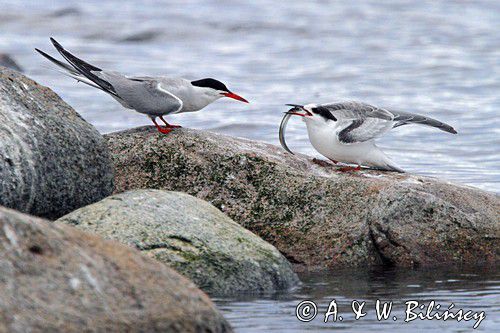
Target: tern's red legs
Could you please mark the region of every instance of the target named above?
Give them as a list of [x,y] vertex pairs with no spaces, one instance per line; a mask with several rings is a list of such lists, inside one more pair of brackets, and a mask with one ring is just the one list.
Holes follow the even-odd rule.
[[177,125],[171,125],[165,121],[163,117],[161,116],[159,116],[159,117],[166,126],[166,127],[171,129],[174,128],[180,128],[183,126]]
[[152,118],[152,120],[158,131],[163,134],[167,134],[171,132],[172,130],[172,128],[163,128],[160,126],[158,124],[154,118]]
[[360,165],[356,166],[358,167],[354,167],[348,166],[340,168],[339,171],[343,172],[352,171],[360,171],[361,169]]

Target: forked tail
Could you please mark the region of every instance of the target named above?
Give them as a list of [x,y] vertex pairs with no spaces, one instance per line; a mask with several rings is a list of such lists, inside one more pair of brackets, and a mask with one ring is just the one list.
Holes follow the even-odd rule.
[[75,56],[66,50],[55,39],[51,38],[50,39],[55,48],[68,63],[67,64],[58,60],[46,53],[38,49],[34,49],[40,54],[63,70],[62,73],[88,85],[101,90],[115,97],[119,97],[114,88],[110,83],[96,75],[96,73],[103,71],[99,68],[90,64]]

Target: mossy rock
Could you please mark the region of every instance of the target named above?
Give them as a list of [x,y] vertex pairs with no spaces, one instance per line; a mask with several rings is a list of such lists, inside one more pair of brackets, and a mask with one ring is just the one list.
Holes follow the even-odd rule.
[[423,176],[368,170],[352,173],[340,172],[338,168],[326,162],[319,163],[304,155],[291,155],[275,145],[203,131],[188,129],[177,129],[166,135],[157,134],[153,127],[143,127],[106,135],[115,167],[116,193],[136,189],[152,188],[185,192],[212,203],[236,222],[275,246],[299,270],[333,269],[342,267],[387,265],[405,267],[495,263],[498,259],[500,232],[500,196],[471,187]]
[[61,218],[57,222],[72,225],[80,229],[95,233],[109,239],[113,239],[132,246],[172,267],[195,282],[200,288],[212,294],[225,295],[244,292],[261,293],[287,289],[297,284],[298,280],[287,260],[271,245],[233,221],[212,205],[204,201],[183,193],[154,190],[137,190],[111,196],[99,202],[75,211]]

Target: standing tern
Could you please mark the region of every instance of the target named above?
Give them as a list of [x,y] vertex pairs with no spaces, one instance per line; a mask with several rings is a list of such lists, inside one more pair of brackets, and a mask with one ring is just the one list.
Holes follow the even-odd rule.
[[435,127],[446,132],[457,134],[454,128],[446,124],[431,118],[406,112],[392,111],[372,106],[368,104],[353,101],[349,102],[321,104],[310,104],[306,105],[286,104],[293,107],[286,113],[280,127],[280,141],[284,149],[290,152],[284,138],[285,128],[289,118],[293,115],[301,116],[306,125],[310,142],[318,152],[336,164],[340,162],[357,165],[357,167],[345,167],[340,170],[345,171],[360,171],[361,165],[383,170],[403,172],[381,149],[376,146],[374,140],[394,128],[409,124],[420,124]]
[[[181,126],[167,124],[163,116],[173,114],[198,111],[215,101],[223,97],[229,97],[247,103],[247,100],[232,92],[220,81],[210,78],[191,81],[181,78],[164,77],[126,76],[117,72],[103,70],[78,58],[66,50],[55,39],[50,38],[51,42],[68,64],[58,60],[38,49],[36,51],[63,70],[62,73],[88,85],[103,91],[111,96],[126,108],[133,109],[150,117],[159,132],[166,134],[173,129]],[[159,126],[155,118],[160,118],[166,127]]]

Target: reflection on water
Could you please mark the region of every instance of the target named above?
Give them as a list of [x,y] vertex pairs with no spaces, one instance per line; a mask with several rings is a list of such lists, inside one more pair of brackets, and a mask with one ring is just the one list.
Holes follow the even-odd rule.
[[[300,276],[304,284],[295,291],[281,295],[270,295],[264,298],[255,296],[239,297],[235,299],[216,299],[217,305],[238,332],[293,332],[330,330],[334,328],[346,330],[350,332],[364,332],[378,330],[395,332],[420,331],[453,332],[470,332],[476,320],[456,322],[451,319],[444,321],[416,320],[405,323],[405,302],[413,300],[427,306],[432,300],[441,305],[441,312],[447,309],[452,302],[455,306],[452,310],[464,309],[464,311],[485,312],[485,318],[480,324],[476,331],[492,332],[500,330],[500,271],[499,267],[452,270],[408,270],[384,269],[367,271],[363,270],[344,270]],[[295,316],[295,308],[302,300],[312,300],[318,305],[318,316],[310,322],[300,322]],[[389,320],[376,321],[375,306],[377,298],[382,302],[393,302],[393,309]],[[332,322],[332,316],[327,324],[323,322],[325,312],[333,298],[337,303],[339,315],[343,317],[342,321]],[[366,301],[364,308],[367,315],[356,321],[350,305],[353,300]],[[398,317],[396,321],[392,321],[394,316]]]
[[[173,122],[196,128],[212,130],[278,144],[277,129],[285,103],[328,102],[349,99],[426,114],[453,125],[460,132],[456,136],[416,125],[399,128],[379,142],[403,168],[412,172],[440,177],[500,192],[500,116],[500,72],[498,23],[500,19],[500,2],[484,0],[472,1],[326,1],[275,1],[271,5],[265,0],[117,1],[77,0],[19,1],[0,0],[0,51],[12,54],[33,78],[54,89],[103,133],[150,123],[144,116],[125,110],[109,97],[46,68],[47,62],[33,51],[34,47],[50,50],[49,36],[57,37],[70,50],[101,67],[131,74],[168,74],[190,78],[215,77],[227,83],[230,88],[251,101],[249,105],[232,101],[217,102],[201,112],[176,116]],[[291,149],[315,155],[308,142],[303,124],[294,119],[288,132]]]

